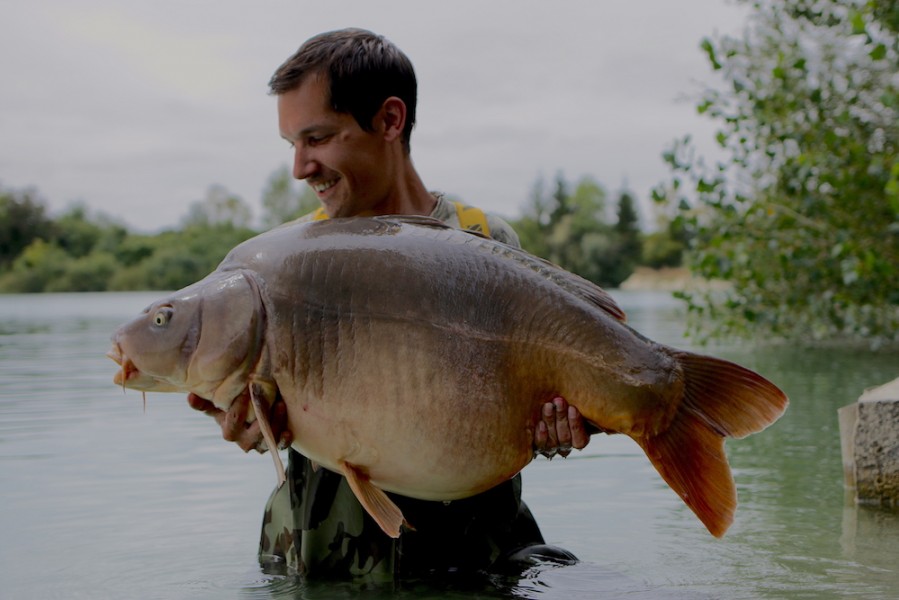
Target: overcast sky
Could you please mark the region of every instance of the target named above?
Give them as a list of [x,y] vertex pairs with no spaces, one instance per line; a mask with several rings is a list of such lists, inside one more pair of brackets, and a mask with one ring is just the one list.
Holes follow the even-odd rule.
[[412,139],[413,159],[427,187],[458,195],[469,202],[507,216],[516,216],[539,175],[550,181],[560,169],[570,182],[589,174],[615,193],[625,184],[642,199],[668,173],[659,156],[675,137],[688,133],[710,141],[714,125],[696,116],[693,101],[701,82],[715,82],[698,46],[703,37],[716,33],[739,33],[745,24],[745,11],[728,0],[561,1],[466,0],[318,1],[155,0],[151,2],[100,0],[0,0],[0,82],[0,186],[37,189],[55,212],[78,200],[143,232],[177,225],[191,202],[202,199],[211,184],[219,184],[242,197],[259,214],[259,199],[266,180],[275,169],[290,162],[289,146],[278,137],[274,98],[267,95],[267,82],[273,70],[307,38],[323,31],[355,25],[385,35],[410,56],[419,78],[418,124]]

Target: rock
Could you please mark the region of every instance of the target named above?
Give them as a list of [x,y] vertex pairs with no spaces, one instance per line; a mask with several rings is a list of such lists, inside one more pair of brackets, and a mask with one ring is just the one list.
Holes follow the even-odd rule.
[[878,504],[888,506],[899,506],[899,378],[888,383],[866,390],[855,403],[838,409],[844,477],[847,487],[855,488],[856,501],[865,504]]

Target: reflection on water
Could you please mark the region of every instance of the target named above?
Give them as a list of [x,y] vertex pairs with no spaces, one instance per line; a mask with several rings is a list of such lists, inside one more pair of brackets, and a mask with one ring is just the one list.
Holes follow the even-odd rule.
[[[262,508],[274,481],[270,460],[222,442],[216,427],[176,395],[150,395],[145,415],[139,394],[116,389],[110,382],[116,365],[104,357],[112,330],[159,295],[130,293],[0,296],[0,567],[3,597],[303,598],[366,597],[446,598],[470,596],[539,598],[893,598],[899,586],[899,517],[895,511],[855,507],[843,491],[835,409],[856,399],[863,389],[899,376],[899,355],[855,350],[727,347],[703,349],[760,371],[785,389],[793,401],[785,417],[764,433],[727,444],[741,499],[735,523],[726,537],[716,541],[659,478],[635,444],[623,437],[596,436],[586,450],[566,460],[537,461],[525,470],[525,497],[550,543],[572,550],[583,562],[572,567],[535,569],[520,579],[484,582],[410,582],[388,588],[304,581],[261,573],[255,558]],[[676,301],[656,293],[615,293],[635,328],[656,340],[684,347]]]

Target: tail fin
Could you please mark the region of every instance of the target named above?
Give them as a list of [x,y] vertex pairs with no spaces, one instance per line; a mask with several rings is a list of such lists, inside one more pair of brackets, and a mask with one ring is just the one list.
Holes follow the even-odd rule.
[[742,437],[764,429],[782,415],[788,403],[786,395],[771,382],[754,372],[727,361],[675,350],[674,355],[681,365],[684,373],[684,397],[668,429],[657,434],[637,440],[661,476],[678,494],[715,537],[722,537],[732,522],[737,503],[735,486],[724,450],[724,438],[729,437]]

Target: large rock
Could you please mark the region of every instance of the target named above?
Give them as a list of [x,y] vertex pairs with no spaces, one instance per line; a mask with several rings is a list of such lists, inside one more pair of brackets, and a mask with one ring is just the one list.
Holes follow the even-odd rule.
[[848,487],[855,488],[856,502],[899,507],[899,378],[891,382],[865,391],[856,402],[838,410],[845,483]]

